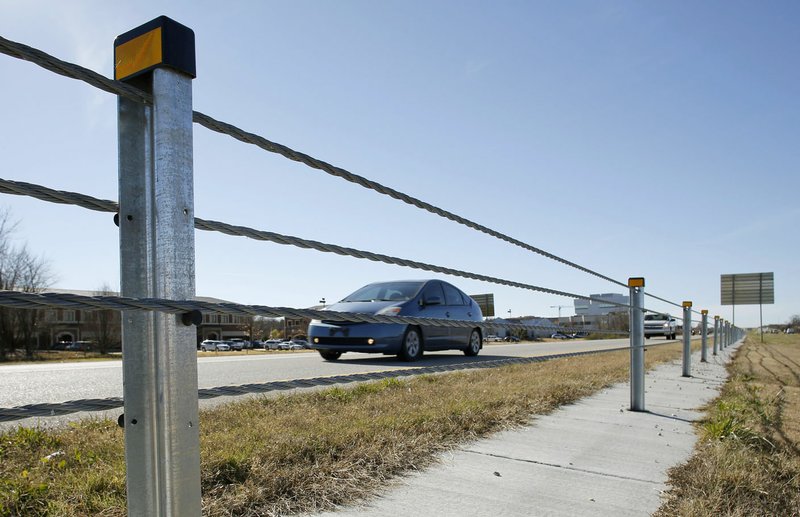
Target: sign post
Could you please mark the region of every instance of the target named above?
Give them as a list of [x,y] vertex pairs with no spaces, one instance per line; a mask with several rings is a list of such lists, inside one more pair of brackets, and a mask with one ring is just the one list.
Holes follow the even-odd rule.
[[763,344],[763,304],[774,304],[774,272],[765,272],[763,273],[727,274],[721,275],[721,305],[733,305],[734,316],[731,325],[735,330],[735,305],[753,305],[758,304],[760,308],[760,326],[761,340]]

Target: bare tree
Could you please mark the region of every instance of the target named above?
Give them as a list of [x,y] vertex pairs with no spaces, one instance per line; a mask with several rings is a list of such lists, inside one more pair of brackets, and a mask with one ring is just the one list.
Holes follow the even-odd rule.
[[602,330],[616,330],[628,333],[630,325],[629,316],[627,312],[621,311],[613,311],[598,320],[598,328]]
[[[0,209],[0,289],[28,292],[39,292],[50,283],[51,277],[48,265],[44,259],[35,257],[29,252],[26,246],[14,247],[11,237],[18,224],[11,221],[7,209]],[[40,311],[29,309],[16,309],[0,307],[0,360],[4,360],[19,347],[24,348],[27,357],[32,357],[35,350],[37,327]]]
[[[121,337],[121,324],[120,311],[112,309],[104,309],[87,312],[87,321],[97,343],[98,351],[102,354],[107,354],[110,348],[120,343]],[[106,282],[101,285],[93,294],[96,296],[111,296],[116,294]]]
[[279,326],[279,322],[274,319],[260,316],[248,316],[240,329],[246,332],[251,340],[261,340],[271,335],[271,331],[275,328]]

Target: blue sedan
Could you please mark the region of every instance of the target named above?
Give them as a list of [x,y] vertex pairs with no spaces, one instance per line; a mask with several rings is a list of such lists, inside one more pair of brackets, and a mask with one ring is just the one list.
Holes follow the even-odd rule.
[[[339,358],[343,352],[358,352],[396,354],[404,361],[414,361],[420,358],[425,350],[461,349],[468,356],[476,356],[482,347],[482,335],[480,326],[449,327],[425,325],[363,323],[329,320],[312,320],[308,332],[311,348],[316,349],[325,360],[333,361]],[[474,300],[449,283],[438,280],[400,281],[373,283],[362,288],[326,309],[331,311],[379,315],[387,315],[482,322],[482,312]]]

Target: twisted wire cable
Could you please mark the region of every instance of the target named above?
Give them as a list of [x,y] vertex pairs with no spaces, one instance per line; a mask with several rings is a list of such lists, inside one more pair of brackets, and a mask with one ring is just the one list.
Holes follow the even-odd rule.
[[[194,312],[227,314],[238,316],[261,316],[271,318],[281,318],[370,323],[424,325],[428,326],[493,329],[494,328],[536,330],[581,331],[567,327],[557,327],[549,325],[531,325],[519,323],[431,318],[339,312],[330,310],[302,309],[256,305],[246,305],[227,302],[217,303],[205,302],[197,300],[174,300],[154,298],[134,298],[119,296],[88,296],[66,293],[6,291],[0,291],[0,306],[17,309],[61,308],[88,311],[104,310],[108,309],[127,311],[155,311],[176,314],[185,314]],[[592,331],[601,334],[626,335],[627,331],[607,330]]]
[[0,37],[0,52],[15,58],[31,62],[47,70],[68,78],[79,80],[104,91],[138,102],[146,104],[152,104],[152,96],[136,88],[121,82],[110,79],[96,72],[78,65],[61,60],[38,49]]
[[198,112],[193,112],[193,120],[207,129],[230,136],[240,141],[283,156],[289,159],[372,190],[465,226],[571,267],[627,288],[627,284],[619,281],[539,248],[509,236],[436,206],[346,170],[269,140],[256,134],[250,133],[230,124],[216,120],[209,116]]
[[[240,226],[214,221],[195,217],[195,227],[202,230],[214,231],[233,236],[239,236],[261,241],[265,241],[351,257],[465,278],[534,291],[609,304],[625,308],[630,308],[629,304],[622,303],[494,277],[469,272],[342,246]],[[72,204],[98,211],[114,212],[118,211],[118,205],[112,201],[96,199],[86,195],[54,190],[39,185],[0,179],[0,193],[5,193],[30,196],[45,201],[66,204]]]
[[[249,132],[200,112],[193,111],[193,121],[208,129],[223,134],[273,153],[279,154],[289,159],[375,191],[486,234],[536,253],[553,260],[622,286],[628,285],[600,273],[489,228],[384,185],[312,157],[308,155]],[[102,90],[128,98],[135,101],[152,104],[152,96],[125,83],[109,79],[95,72],[77,65],[62,61],[39,50],[0,37],[0,51],[10,56],[29,61],[58,74],[83,81]]]
[[[309,156],[255,134],[247,132],[233,125],[220,121],[200,112],[193,111],[193,121],[208,129],[217,132],[277,154],[393,198],[496,238],[623,287],[627,287],[627,284],[487,227],[386,186]],[[26,60],[60,75],[82,81],[104,91],[124,97],[137,102],[152,104],[151,95],[125,83],[107,78],[93,71],[75,64],[60,60],[40,50],[0,37],[0,52],[16,58]],[[645,295],[676,306],[681,305],[645,292]]]
[[[537,363],[556,359],[600,354],[630,349],[626,347],[529,357],[510,358],[495,360],[475,360],[463,363],[344,375],[298,379],[198,389],[198,399],[208,399],[224,396],[235,396],[247,394],[262,394],[271,392],[374,380],[475,369],[495,368],[508,365]],[[41,403],[0,409],[0,423],[35,417],[50,417],[90,411],[104,411],[123,407],[124,401],[119,396],[105,399],[85,399],[56,403]],[[670,343],[647,345],[647,347],[660,346]]]

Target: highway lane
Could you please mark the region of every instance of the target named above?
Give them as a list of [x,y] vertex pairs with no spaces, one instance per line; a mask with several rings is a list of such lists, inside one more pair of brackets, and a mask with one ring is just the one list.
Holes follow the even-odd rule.
[[[475,362],[514,357],[536,356],[624,347],[630,344],[626,338],[594,341],[570,340],[550,342],[534,342],[486,344],[478,357],[466,357],[460,351],[427,352],[421,361],[410,363],[399,361],[396,357],[370,354],[346,353],[337,362],[325,362],[315,352],[282,353],[269,353],[254,351],[244,354],[212,356],[198,353],[198,383],[200,388],[208,388],[323,376],[343,375],[367,372]],[[98,362],[45,363],[13,365],[0,365],[0,407],[7,408],[29,404],[48,402],[54,403],[89,398],[122,397],[122,363],[114,360]],[[100,414],[96,412],[0,423],[0,429],[19,424],[31,425],[33,420],[41,425],[52,426],[78,417]],[[232,398],[231,396],[201,401],[201,407],[209,407]],[[115,418],[120,409],[102,413]],[[647,344],[663,343],[662,339]]]

